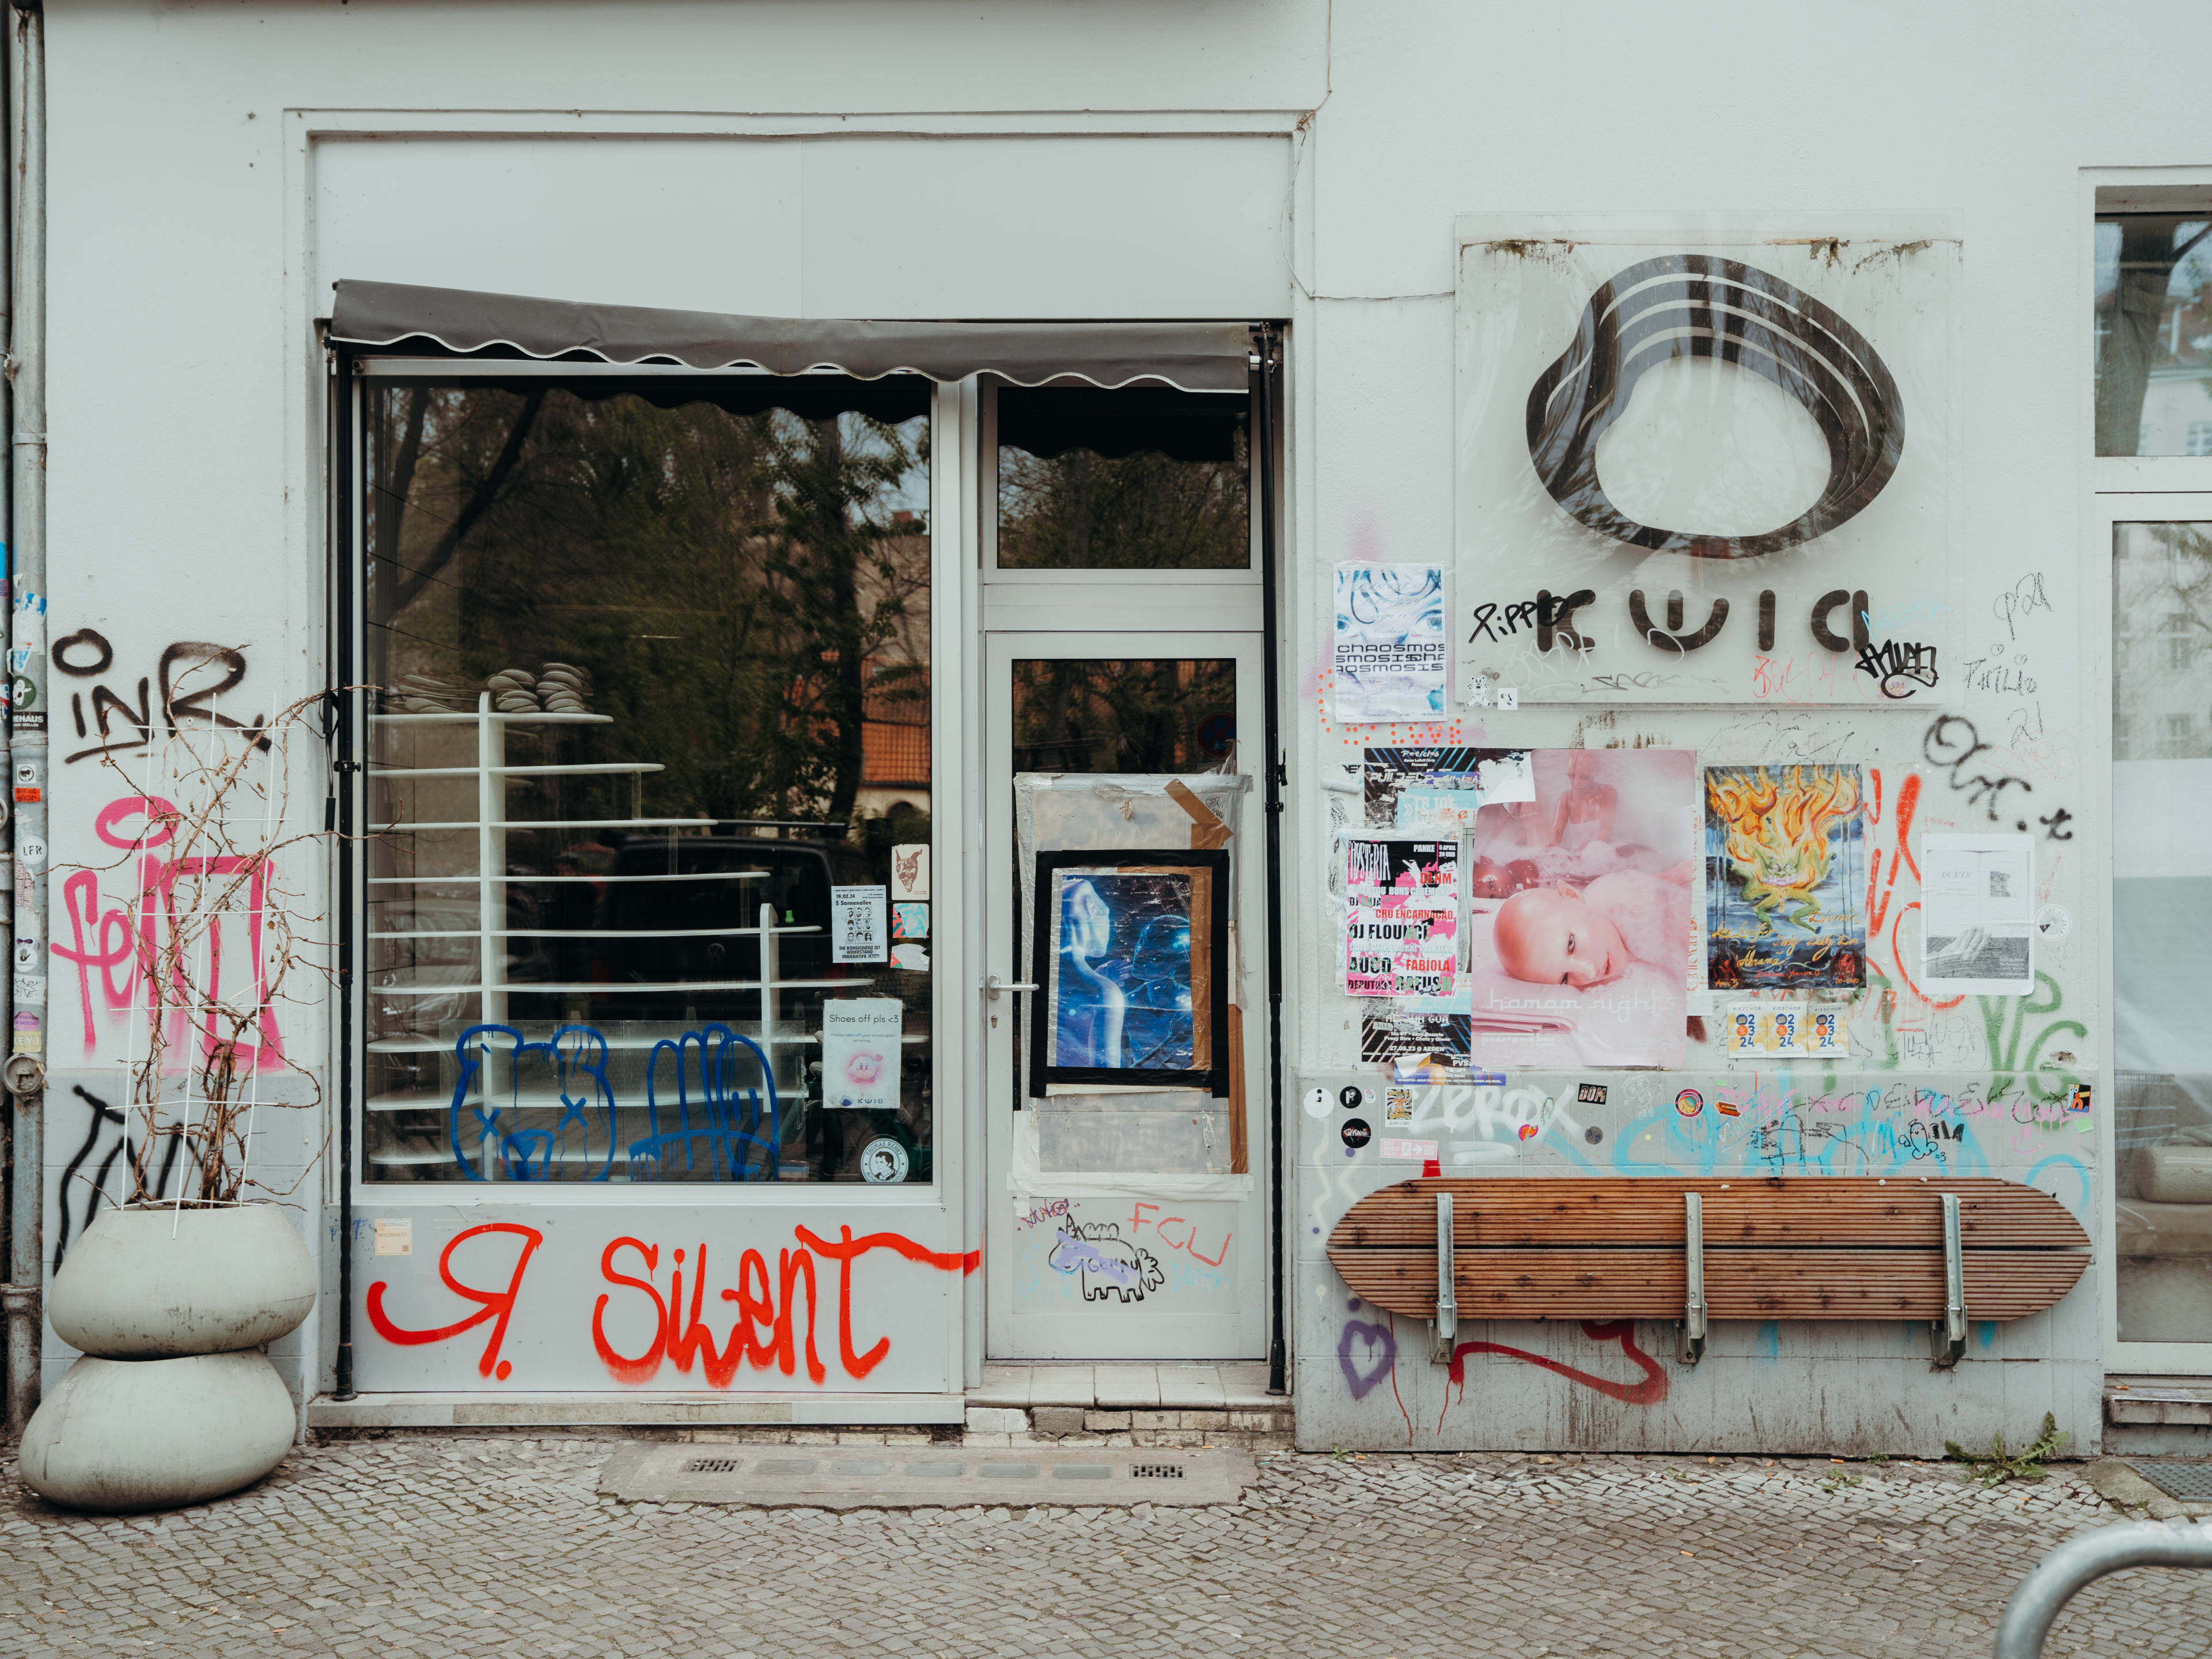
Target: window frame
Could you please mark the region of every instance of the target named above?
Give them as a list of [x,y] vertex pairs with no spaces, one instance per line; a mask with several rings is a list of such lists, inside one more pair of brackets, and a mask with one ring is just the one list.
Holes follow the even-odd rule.
[[[968,994],[969,923],[960,920],[932,938],[932,1179],[890,1184],[848,1181],[738,1182],[372,1182],[368,1178],[365,1062],[368,1037],[365,860],[351,842],[368,820],[368,697],[357,678],[367,654],[364,395],[368,381],[394,377],[578,379],[681,375],[706,380],[760,376],[765,370],[561,362],[340,348],[334,349],[335,418],[328,460],[334,505],[332,640],[338,767],[332,798],[340,836],[331,879],[337,902],[338,1018],[334,1033],[345,1196],[381,1208],[520,1204],[678,1207],[708,1203],[806,1208],[830,1201],[896,1209],[918,1206],[963,1212],[973,1115],[965,1108],[978,1007]],[[971,842],[969,786],[975,597],[972,582],[974,382],[929,383],[932,797],[948,807],[931,813],[932,909],[949,918],[968,917],[966,852]]]

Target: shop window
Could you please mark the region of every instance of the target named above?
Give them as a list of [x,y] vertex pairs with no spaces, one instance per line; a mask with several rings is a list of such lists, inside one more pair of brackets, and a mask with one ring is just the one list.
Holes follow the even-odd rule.
[[499,377],[380,372],[363,380],[363,679],[369,684],[362,916],[363,1169],[370,1182],[931,1181],[933,998],[927,869],[933,800],[928,386],[915,377]]
[[1147,387],[1114,389],[1003,387],[997,394],[997,564],[1000,569],[1242,570],[1251,566],[1249,401],[1245,397]]
[[2212,999],[2212,962],[2202,943],[2212,927],[2212,847],[2200,829],[2212,811],[2212,730],[2194,713],[2212,702],[2212,656],[2170,648],[2212,628],[2212,522],[2137,522],[2116,525],[2114,550],[2114,933],[2118,1335],[2123,1342],[2212,1342],[2212,1043],[2207,1043],[2203,1010]]
[[2107,456],[2200,456],[2212,454],[2212,211],[2100,213],[2096,220],[2094,342],[2096,453]]

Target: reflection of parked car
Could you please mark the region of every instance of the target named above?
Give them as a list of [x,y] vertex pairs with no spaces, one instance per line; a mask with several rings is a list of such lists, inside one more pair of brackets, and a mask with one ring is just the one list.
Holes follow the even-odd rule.
[[[762,905],[772,906],[777,936],[778,977],[786,981],[866,977],[868,969],[833,965],[829,940],[831,886],[866,880],[861,855],[835,843],[731,837],[636,836],[626,839],[617,851],[599,909],[588,978],[599,985],[680,986],[677,990],[594,995],[593,1010],[605,1019],[722,1020],[742,1028],[757,1022],[760,1008],[759,919]],[[780,1012],[793,1012],[789,996]]]

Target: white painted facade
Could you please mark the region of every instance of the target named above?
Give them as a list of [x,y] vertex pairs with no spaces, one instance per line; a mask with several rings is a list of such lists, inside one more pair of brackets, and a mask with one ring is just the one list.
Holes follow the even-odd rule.
[[[2127,15],[1977,3],[1789,15],[1748,4],[1386,7],[1303,0],[1158,3],[390,4],[160,5],[54,0],[49,9],[51,640],[94,629],[114,648],[111,674],[54,680],[52,948],[73,946],[64,876],[118,858],[93,825],[122,787],[71,735],[66,696],[104,683],[125,700],[179,640],[239,646],[250,666],[238,695],[258,714],[323,687],[331,587],[326,363],[314,327],[344,277],[774,317],[943,319],[1232,319],[1286,324],[1282,592],[1286,1069],[1290,1343],[1310,1443],[1900,1449],[2030,1428],[2045,1408],[2088,1444],[2107,1371],[2212,1370],[2212,1341],[2119,1349],[2112,1306],[2109,590],[2112,490],[2185,493],[2117,504],[2118,516],[2212,519],[2212,462],[2095,460],[2091,430],[2091,228],[2100,187],[2212,186],[2212,154],[2185,72],[2212,43],[2212,20],[2176,0]],[[2072,836],[2039,847],[2038,878],[2072,927],[2038,957],[2057,991],[2099,1111],[2051,1146],[1993,1146],[1982,1169],[2058,1190],[2096,1239],[2097,1265],[2069,1299],[1934,1377],[1889,1328],[1726,1340],[1666,1407],[1582,1411],[1571,1382],[1505,1362],[1470,1374],[1469,1409],[1410,1330],[1394,1340],[1398,1388],[1372,1389],[1381,1338],[1348,1333],[1317,1239],[1351,1195],[1297,1103],[1305,1079],[1342,1081],[1358,1062],[1357,1007],[1333,988],[1335,917],[1322,890],[1333,781],[1373,734],[1327,720],[1331,568],[1338,560],[1455,561],[1455,222],[1475,215],[1756,215],[1812,238],[1846,221],[1936,223],[1960,242],[1948,662],[1998,653],[2033,693],[1980,691],[1946,667],[1941,711],[1966,718]],[[1925,709],[1759,708],[1532,707],[1486,719],[1490,743],[1688,747],[1720,763],[1826,757],[1923,777],[1922,827],[1974,829],[1971,795],[1930,763]],[[50,963],[49,1199],[86,1136],[76,1087],[116,1100],[118,1024],[63,956]],[[928,1364],[853,1413],[946,1420],[986,1355],[982,1286],[955,1276],[900,1312]],[[978,1250],[1001,1201],[983,1192],[981,1090],[956,1066],[938,1104],[946,1172],[909,1218],[930,1250]],[[2035,1065],[2000,1062],[1971,1001],[1960,1011],[1899,1006],[1922,1058],[1778,1087],[1958,1089]],[[939,757],[981,751],[977,611],[939,589]],[[295,1198],[333,1288],[337,1186],[328,1120],[295,1113],[262,1166],[304,1175]],[[981,920],[940,953],[939,1019],[981,1051]],[[331,1299],[278,1356],[303,1396],[329,1389],[336,1309]],[[1614,1130],[1725,1067],[1692,1054],[1683,1079],[1614,1077]],[[331,1055],[327,1005],[287,1018],[295,1053]],[[811,1227],[864,1218],[815,1193],[773,1194]],[[1606,1349],[1532,1327],[1522,1344],[1579,1366]],[[2034,575],[2050,607],[2007,621],[2002,598]],[[941,468],[940,538],[973,475]],[[319,803],[324,778],[302,755],[295,792]],[[2063,1188],[2042,1166],[2062,1152],[2079,1174]],[[801,1399],[799,1420],[851,1420]],[[70,1356],[48,1335],[49,1385]]]

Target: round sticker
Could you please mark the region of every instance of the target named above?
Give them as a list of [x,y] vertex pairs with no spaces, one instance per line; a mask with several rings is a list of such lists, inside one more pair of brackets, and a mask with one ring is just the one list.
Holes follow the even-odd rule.
[[875,1138],[863,1146],[859,1156],[860,1170],[864,1182],[878,1183],[902,1183],[907,1178],[909,1164],[908,1154],[903,1145],[894,1137],[885,1135]]
[[1310,1090],[1304,1097],[1304,1107],[1308,1115],[1318,1119],[1325,1119],[1330,1109],[1328,1095],[1324,1088],[1316,1087]]
[[2052,944],[2064,940],[2070,932],[2070,914],[2064,907],[2054,903],[2043,906],[2037,913],[2035,923],[2039,936]]
[[1348,1110],[1357,1110],[1364,1104],[1364,1090],[1358,1085],[1347,1085],[1340,1091],[1338,1098],[1342,1107]]
[[1684,1089],[1678,1093],[1674,1100],[1675,1109],[1683,1117],[1694,1117],[1703,1110],[1704,1102],[1701,1094],[1694,1089]]
[[1601,1143],[1603,1137],[1603,1130],[1600,1127],[1593,1125],[1587,1127],[1584,1132],[1584,1137],[1587,1143],[1594,1146]]
[[1367,1144],[1371,1137],[1371,1129],[1368,1123],[1359,1117],[1346,1120],[1340,1127],[1340,1135],[1346,1147],[1355,1151]]
[[1227,755],[1235,737],[1236,725],[1233,711],[1216,711],[1201,718],[1196,730],[1197,742],[1201,752],[1216,757]]

